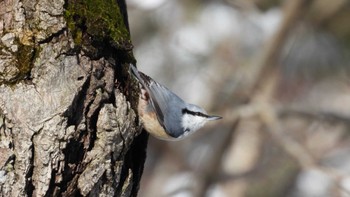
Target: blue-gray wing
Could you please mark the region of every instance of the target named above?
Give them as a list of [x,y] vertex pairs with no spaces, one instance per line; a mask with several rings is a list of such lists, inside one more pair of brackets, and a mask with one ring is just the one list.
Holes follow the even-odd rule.
[[163,127],[168,131],[171,136],[176,137],[180,136],[183,133],[181,125],[182,109],[186,107],[184,101],[175,94],[162,85],[158,83],[148,76],[139,71],[133,66],[131,66],[132,71],[135,76],[140,82],[145,90],[146,90],[150,97],[150,101],[156,112],[158,120]]

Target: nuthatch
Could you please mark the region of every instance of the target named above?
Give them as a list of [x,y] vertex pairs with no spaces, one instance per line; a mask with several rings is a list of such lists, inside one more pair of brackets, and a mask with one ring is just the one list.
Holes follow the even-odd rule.
[[130,64],[131,71],[136,78],[140,82],[141,88],[141,92],[138,107],[138,113],[145,129],[147,131],[156,137],[165,140],[178,140],[194,132],[203,126],[207,121],[221,119],[221,117],[208,115],[205,110],[198,106],[184,102],[181,98],[162,85],[158,83],[148,76],[137,70],[134,65]]

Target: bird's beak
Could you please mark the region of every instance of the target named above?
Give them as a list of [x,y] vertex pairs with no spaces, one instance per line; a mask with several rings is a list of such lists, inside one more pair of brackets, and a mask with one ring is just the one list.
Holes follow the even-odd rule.
[[207,119],[211,121],[211,120],[215,120],[222,119],[222,117],[218,116],[209,116]]

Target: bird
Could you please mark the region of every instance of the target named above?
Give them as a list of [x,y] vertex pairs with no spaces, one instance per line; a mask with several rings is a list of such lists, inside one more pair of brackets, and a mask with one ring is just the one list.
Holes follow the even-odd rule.
[[139,83],[140,85],[140,93],[138,105],[138,115],[142,123],[145,130],[153,136],[161,140],[174,141],[180,140],[193,133],[204,126],[206,122],[220,119],[223,117],[212,115],[208,115],[204,109],[196,105],[192,104],[186,102],[163,85],[157,82],[147,75],[141,72],[132,64],[130,64],[130,71]]

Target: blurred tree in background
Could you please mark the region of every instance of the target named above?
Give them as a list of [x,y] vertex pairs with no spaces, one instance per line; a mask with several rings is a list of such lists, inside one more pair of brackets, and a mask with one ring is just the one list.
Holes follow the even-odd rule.
[[349,136],[350,104],[349,56],[350,40],[350,3],[346,0],[329,1],[325,0],[252,0],[200,1],[130,0],[128,3],[130,26],[139,68],[176,92],[187,101],[204,106],[212,113],[222,115],[224,119],[210,125],[182,142],[164,142],[151,138],[145,172],[141,186],[140,196],[260,196],[290,196],[294,197],[323,196],[350,196],[350,140]]

